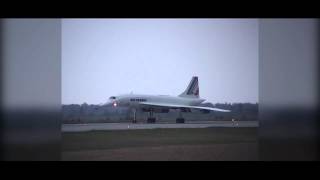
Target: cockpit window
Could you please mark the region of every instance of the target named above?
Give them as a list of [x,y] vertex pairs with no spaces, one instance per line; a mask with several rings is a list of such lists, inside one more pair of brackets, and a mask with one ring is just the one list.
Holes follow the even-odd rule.
[[116,97],[114,96],[112,96],[108,99],[116,99]]

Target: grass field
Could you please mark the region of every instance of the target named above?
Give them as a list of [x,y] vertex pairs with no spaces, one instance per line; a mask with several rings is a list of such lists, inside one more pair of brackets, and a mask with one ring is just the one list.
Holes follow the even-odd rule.
[[257,128],[201,128],[197,129],[193,128],[191,129],[154,129],[132,130],[98,131],[75,133],[63,133],[62,156],[62,160],[258,160],[257,135]]

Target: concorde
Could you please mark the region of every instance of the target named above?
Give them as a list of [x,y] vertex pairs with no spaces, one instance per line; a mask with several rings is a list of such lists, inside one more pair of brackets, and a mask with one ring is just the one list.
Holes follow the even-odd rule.
[[132,110],[134,115],[133,122],[136,123],[136,110],[139,109],[149,112],[149,116],[147,122],[150,123],[154,123],[156,119],[153,116],[153,112],[169,112],[169,109],[176,109],[180,110],[179,116],[176,120],[176,123],[184,123],[184,119],[181,112],[191,112],[191,109],[195,109],[204,112],[215,111],[226,112],[230,112],[230,110],[221,109],[209,107],[205,107],[199,106],[199,105],[206,100],[199,97],[199,89],[198,76],[193,76],[188,86],[184,92],[177,96],[159,95],[147,95],[131,94],[115,96],[111,96],[109,99],[110,101],[106,104],[115,107],[113,108],[120,107],[128,107]]

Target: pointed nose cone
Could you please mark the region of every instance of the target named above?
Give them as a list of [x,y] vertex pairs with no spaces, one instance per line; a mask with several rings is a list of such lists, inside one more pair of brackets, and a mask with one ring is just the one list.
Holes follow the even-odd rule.
[[112,104],[113,107],[117,107],[118,105],[118,104],[115,100]]
[[109,98],[109,102],[106,103],[107,106],[115,107],[119,106],[118,105],[117,97],[116,96],[112,96]]
[[116,101],[109,101],[111,102],[107,102],[105,105],[108,107],[117,107],[118,106],[118,102]]

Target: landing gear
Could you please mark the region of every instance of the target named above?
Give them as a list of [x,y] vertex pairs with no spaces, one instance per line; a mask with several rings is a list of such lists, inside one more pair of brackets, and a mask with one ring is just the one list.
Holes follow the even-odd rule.
[[147,123],[155,123],[156,122],[156,118],[154,117],[153,116],[153,109],[150,109],[149,114],[149,116],[147,120]]
[[132,123],[137,123],[136,116],[136,109],[134,109],[136,108],[132,109],[133,113],[133,119]]
[[179,112],[179,116],[176,120],[176,123],[185,123],[185,120],[182,116],[182,109],[180,109]]
[[148,123],[155,123],[156,122],[156,118],[152,117],[148,117],[147,122]]
[[176,123],[185,123],[185,119],[183,118],[177,118],[176,121]]

